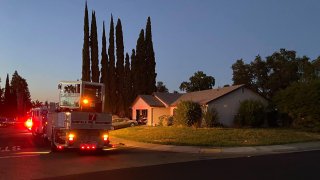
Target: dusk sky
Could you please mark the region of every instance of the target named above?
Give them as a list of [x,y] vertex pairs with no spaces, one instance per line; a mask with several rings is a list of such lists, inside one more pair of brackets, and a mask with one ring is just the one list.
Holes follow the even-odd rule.
[[[107,37],[109,33],[109,26],[111,13],[113,14],[115,23],[119,17],[122,22],[124,36],[125,52],[130,52],[135,47],[140,30],[145,28],[147,17],[151,16],[153,38],[156,60],[157,81],[163,81],[170,91],[179,90],[180,83],[187,80],[195,72],[200,70],[216,79],[216,87],[232,83],[232,73],[231,66],[236,60],[242,58],[247,62],[252,61],[256,55],[260,55],[264,58],[281,48],[297,51],[298,56],[305,55],[313,59],[320,55],[320,22],[319,17],[320,1],[316,0],[223,0],[219,1],[211,0],[160,0],[156,1],[146,0],[88,0],[88,6],[90,17],[92,9],[96,11],[99,43],[99,58],[101,58],[101,41],[102,21],[106,22]],[[11,76],[15,70],[28,81],[32,100],[49,101],[58,101],[57,83],[61,80],[76,80],[81,78],[83,35],[84,0],[56,0],[52,1],[36,0],[0,0],[0,69],[1,87],[4,87],[7,72]]]

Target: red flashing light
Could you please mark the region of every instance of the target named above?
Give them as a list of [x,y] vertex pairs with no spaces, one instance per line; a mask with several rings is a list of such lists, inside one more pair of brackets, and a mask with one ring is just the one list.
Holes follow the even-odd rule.
[[32,119],[31,118],[29,119],[25,122],[25,126],[30,130],[32,129],[33,123]]
[[58,148],[60,150],[64,149],[63,148],[63,146],[59,145]]
[[81,146],[81,149],[85,149],[85,147],[83,146]]
[[92,149],[95,149],[95,146],[92,146]]

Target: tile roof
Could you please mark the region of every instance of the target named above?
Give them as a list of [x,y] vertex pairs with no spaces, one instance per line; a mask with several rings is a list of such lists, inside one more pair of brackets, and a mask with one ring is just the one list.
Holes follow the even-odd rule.
[[169,106],[184,94],[176,93],[166,93],[160,92],[156,92],[152,94],[157,98],[163,103],[164,103],[165,106]]
[[172,105],[176,105],[181,101],[191,101],[199,103],[200,105],[204,105],[216,99],[236,90],[237,89],[241,87],[244,87],[244,85],[234,85],[236,86],[232,86],[214,89],[199,91],[187,93],[182,95],[181,97],[171,104]]
[[149,106],[154,107],[165,107],[165,105],[160,101],[152,95],[140,95],[137,97],[139,97],[145,101]]

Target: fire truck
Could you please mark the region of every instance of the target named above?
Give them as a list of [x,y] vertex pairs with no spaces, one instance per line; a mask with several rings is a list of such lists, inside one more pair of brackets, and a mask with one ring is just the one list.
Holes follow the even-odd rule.
[[29,117],[26,123],[27,128],[31,131],[33,136],[35,137],[39,137],[43,135],[46,130],[47,121],[47,117],[48,109],[46,106],[40,106],[42,107],[32,108],[28,113],[28,117]]
[[57,151],[69,148],[77,148],[84,151],[102,149],[106,147],[110,147],[109,135],[109,131],[112,130],[112,118],[111,114],[103,112],[104,108],[105,94],[104,85],[100,83],[81,81],[61,81],[58,86],[59,92],[59,101],[57,105],[51,104],[47,112],[47,119],[45,120],[41,119],[41,123],[33,122],[33,124],[37,124],[41,127],[32,128],[38,130],[37,133],[41,135],[50,142],[52,151]]

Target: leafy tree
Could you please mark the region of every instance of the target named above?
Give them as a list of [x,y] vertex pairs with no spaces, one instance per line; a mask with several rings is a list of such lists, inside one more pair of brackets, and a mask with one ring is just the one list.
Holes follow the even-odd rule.
[[105,98],[104,111],[107,112],[111,112],[110,105],[109,101],[110,101],[110,79],[108,75],[109,73],[109,65],[107,53],[106,37],[105,32],[105,25],[103,21],[103,25],[102,42],[101,60],[101,77],[100,82],[104,84],[105,86]]
[[90,43],[91,49],[91,71],[92,75],[91,76],[92,82],[99,82],[99,75],[100,77],[99,67],[98,46],[97,28],[96,21],[95,11],[92,12],[91,29]]
[[315,78],[320,78],[320,55],[318,58],[312,61],[312,65],[314,69]]
[[210,89],[215,85],[215,81],[214,77],[210,76],[207,76],[206,74],[201,71],[197,71],[194,75],[189,78],[190,82],[182,82],[180,86],[180,90],[188,92],[198,91]]
[[245,100],[240,103],[240,106],[237,114],[234,120],[236,125],[241,126],[259,127],[264,123],[265,113],[265,107],[263,103],[261,101],[257,100]]
[[117,56],[116,69],[116,92],[117,98],[116,105],[117,111],[116,109],[117,114],[121,115],[122,116],[125,114],[124,109],[124,99],[123,94],[124,96],[124,89],[123,91],[124,85],[124,54],[123,35],[121,21],[122,20],[118,19],[116,27],[116,52]]
[[277,92],[273,98],[273,100],[280,112],[288,114],[293,120],[293,126],[298,127],[308,128],[313,130],[320,131],[320,80],[319,79],[306,82],[296,82],[291,85],[285,89]]
[[318,77],[320,77],[319,68],[318,72],[314,63],[315,61],[311,62],[309,58],[305,56],[301,58],[296,56],[296,51],[289,51],[281,48],[279,52],[275,52],[270,56],[266,57],[266,60],[264,60],[258,55],[250,64],[245,64],[242,60],[238,60],[232,65],[233,73],[233,78],[234,84],[245,84],[247,87],[268,98],[272,98],[274,94],[278,91],[287,87],[292,83],[298,81],[309,81]]
[[90,47],[89,32],[89,28],[88,11],[87,4],[86,2],[85,8],[84,25],[84,40],[82,52],[82,80],[85,81],[91,81],[90,72],[90,52],[89,45]]
[[34,101],[32,101],[32,106],[33,108],[42,107],[44,105],[43,102],[42,102],[38,100]]
[[12,93],[12,98],[14,103],[15,101],[15,104],[12,104],[12,106],[16,116],[24,116],[28,110],[32,107],[29,89],[28,90],[28,85],[25,79],[20,76],[17,71],[15,71],[12,77],[11,83]]
[[250,65],[243,63],[245,62],[241,59],[239,60],[238,60],[232,65],[233,75],[233,79],[232,77],[233,83],[234,85],[238,85],[243,84],[247,85],[247,87],[251,87],[251,78]]
[[147,20],[145,39],[145,44],[146,52],[145,56],[146,60],[146,79],[147,86],[146,84],[147,90],[146,89],[148,95],[156,91],[156,77],[157,75],[155,71],[156,64],[155,59],[155,57],[152,39],[151,20],[149,16]]
[[190,101],[181,101],[177,106],[174,117],[174,125],[187,126],[189,127],[192,126],[200,127],[201,125],[201,121],[202,113],[201,106],[197,103]]
[[111,111],[112,113],[116,113],[116,106],[113,105],[115,104],[117,99],[116,94],[116,76],[115,67],[114,42],[114,29],[113,16],[111,15],[110,27],[109,40],[109,46],[108,50],[109,58],[109,73],[108,75],[110,83],[110,103]]
[[316,78],[315,69],[312,64],[312,63],[308,57],[304,56],[301,58],[297,58],[296,61],[298,68],[297,72],[298,74],[299,81],[307,81],[312,80]]
[[251,79],[251,83],[249,87],[251,86],[251,90],[252,89],[261,94],[267,97],[268,91],[269,93],[267,86],[269,78],[268,79],[269,70],[267,67],[267,63],[261,59],[262,58],[258,55],[253,62],[251,62],[249,70],[249,74],[252,74],[250,75],[249,75]]
[[156,88],[158,89],[155,91],[160,92],[164,92],[168,93],[168,90],[162,81],[158,81],[157,84]]
[[279,90],[284,89],[290,85],[293,82],[297,81],[299,78],[298,71],[298,67],[296,61],[296,52],[294,51],[288,51],[284,49],[280,49],[280,52],[276,52],[266,58],[266,62],[271,73],[270,73],[268,82],[269,96],[269,97],[273,97],[274,94]]

